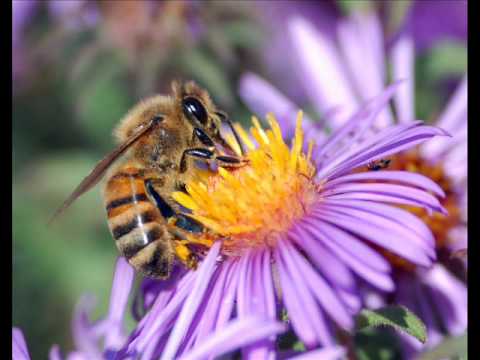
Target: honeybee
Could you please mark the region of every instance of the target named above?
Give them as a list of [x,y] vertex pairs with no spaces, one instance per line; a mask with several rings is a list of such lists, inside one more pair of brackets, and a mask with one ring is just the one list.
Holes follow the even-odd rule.
[[106,177],[103,193],[109,228],[120,252],[136,270],[149,277],[164,279],[169,277],[176,257],[188,268],[195,269],[198,261],[197,254],[181,242],[188,232],[200,232],[205,230],[202,225],[181,212],[180,206],[170,197],[173,191],[185,191],[185,185],[198,170],[195,160],[209,164],[213,161],[220,167],[240,167],[247,161],[237,155],[220,134],[222,121],[228,124],[243,154],[243,147],[235,130],[226,114],[216,108],[207,92],[193,82],[181,83],[173,82],[171,96],[158,95],[142,101],[129,111],[113,132],[119,146],[101,160],[57,211],[54,218],[80,196]]
[[388,168],[388,167],[391,162],[391,160],[389,159],[379,159],[381,160],[371,162],[367,165],[368,169],[368,170],[375,171]]

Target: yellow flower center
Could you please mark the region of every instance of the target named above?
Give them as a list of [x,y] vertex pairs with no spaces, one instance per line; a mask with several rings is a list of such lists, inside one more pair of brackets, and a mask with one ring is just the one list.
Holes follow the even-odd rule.
[[[190,235],[187,241],[191,243],[198,243],[209,246],[216,240],[223,239],[223,253],[232,256],[239,256],[248,249],[263,247],[273,247],[279,238],[288,231],[294,221],[305,214],[317,197],[317,189],[312,179],[316,171],[310,160],[313,144],[310,142],[307,154],[303,154],[303,132],[301,128],[302,114],[300,111],[297,118],[295,136],[290,147],[286,145],[282,137],[280,128],[273,115],[267,115],[270,130],[264,130],[256,118],[252,118],[253,125],[250,129],[250,136],[239,124],[235,125],[236,130],[249,151],[244,156],[248,161],[246,165],[230,170],[219,168],[218,174],[203,176],[200,172],[198,179],[186,185],[188,194],[176,191],[173,195],[174,199],[183,206],[191,210],[190,216],[203,224],[209,230],[204,233]],[[231,135],[226,139],[239,156],[241,151]],[[252,138],[257,142],[257,146],[253,143]]]

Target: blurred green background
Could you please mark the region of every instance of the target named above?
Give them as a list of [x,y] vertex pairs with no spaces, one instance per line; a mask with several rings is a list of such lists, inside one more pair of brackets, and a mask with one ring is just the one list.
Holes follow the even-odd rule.
[[[229,113],[235,121],[246,121],[250,115],[236,94],[240,74],[248,70],[261,74],[275,84],[283,82],[274,76],[282,67],[283,56],[277,56],[278,68],[270,69],[265,58],[276,29],[281,32],[281,19],[266,15],[269,3],[241,1],[91,1],[73,0],[69,1],[13,1],[13,150],[13,300],[12,323],[24,331],[33,358],[44,358],[53,342],[59,344],[64,351],[73,348],[70,325],[74,306],[85,292],[94,293],[98,301],[94,317],[106,312],[113,268],[117,252],[108,230],[98,187],[88,193],[79,200],[51,226],[47,227],[48,218],[96,163],[113,146],[111,130],[123,114],[143,96],[168,92],[171,79],[193,79],[208,89],[218,105]],[[417,61],[419,115],[428,118],[439,111],[449,91],[448,79],[457,78],[466,68],[466,48],[455,41],[433,46],[421,53]],[[328,1],[314,11],[342,14],[356,3]],[[291,4],[278,2],[274,7],[285,7],[284,13]],[[401,16],[404,9],[398,8],[395,14]],[[438,84],[446,85],[438,92]]]

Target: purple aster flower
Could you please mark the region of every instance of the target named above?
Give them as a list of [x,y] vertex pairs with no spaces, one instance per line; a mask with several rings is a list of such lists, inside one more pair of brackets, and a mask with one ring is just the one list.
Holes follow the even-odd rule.
[[[289,26],[291,39],[294,43],[299,64],[299,73],[303,75],[305,86],[316,109],[324,117],[323,122],[308,124],[307,128],[316,128],[312,136],[324,130],[341,128],[345,122],[360,108],[358,104],[368,99],[384,86],[386,74],[386,57],[381,27],[375,13],[355,14],[351,18],[340,21],[338,25],[338,43],[333,42],[330,36],[316,31],[314,27],[302,18],[292,18]],[[467,247],[466,217],[467,187],[467,151],[466,147],[467,127],[467,80],[466,76],[435,123],[453,136],[448,139],[437,138],[408,151],[403,151],[392,157],[389,171],[378,173],[395,173],[402,169],[427,175],[442,187],[446,195],[441,201],[442,206],[448,210],[448,215],[440,213],[431,214],[417,207],[407,206],[403,207],[422,218],[433,231],[436,247],[441,260],[448,259],[450,251]],[[371,124],[377,129],[385,128],[397,122],[405,126],[414,123],[414,88],[413,79],[414,41],[405,33],[393,45],[390,51],[393,79],[407,79],[399,85],[394,97],[396,120],[390,108],[384,108],[374,122],[365,122],[350,129],[368,134]],[[449,289],[449,281],[455,282],[457,287],[463,287],[462,291],[442,291],[441,304],[455,308],[447,314],[449,321],[466,330],[466,287],[440,264],[428,271],[382,250],[382,254],[393,264],[395,282],[404,288],[410,284],[419,283],[417,289]],[[267,108],[281,114],[280,121],[285,129],[292,129],[292,124],[285,115],[295,111],[299,108],[264,80],[253,74],[245,74],[241,81],[240,93],[250,108],[263,115]],[[441,328],[451,334],[449,326],[429,321],[430,312],[439,310],[439,304],[428,311],[423,307],[414,307],[430,327],[429,332],[441,334]],[[432,336],[428,346],[434,345],[439,337]],[[329,144],[320,138],[321,147],[329,149]],[[431,297],[431,290],[425,290],[425,294],[417,296]],[[446,272],[446,276],[430,276],[431,271],[435,274]],[[393,296],[394,301],[401,301],[402,297],[396,297],[400,289]],[[456,301],[458,296],[463,297],[463,301]],[[385,302],[381,298],[377,305]],[[351,176],[366,176],[358,174]]]
[[[172,358],[162,354],[138,354],[134,357],[124,356],[120,350],[128,343],[128,337],[125,331],[123,323],[129,295],[133,284],[134,270],[122,257],[117,262],[112,288],[108,316],[93,323],[88,319],[93,305],[92,298],[85,297],[78,305],[74,315],[72,326],[73,338],[76,350],[69,353],[66,358],[71,359],[86,360],[128,358],[157,359],[160,355],[164,358]],[[187,360],[201,359],[218,356],[233,351],[238,348],[284,331],[284,325],[274,321],[265,321],[257,317],[250,316],[226,323],[221,332],[215,332],[201,342],[178,354],[176,358]],[[30,359],[24,337],[20,329],[12,328],[12,355],[14,360],[21,360]],[[59,347],[55,345],[50,352],[50,360],[63,360]],[[212,248],[212,256],[206,258],[202,268],[199,272],[207,270],[208,264],[215,260],[215,250]],[[332,360],[335,353],[340,354],[342,349],[332,349],[328,354]],[[167,335],[168,343],[175,342],[175,333]],[[199,294],[193,290],[186,300],[194,298]]]
[[[388,262],[376,248],[386,249],[420,266],[430,266],[435,257],[433,237],[423,222],[409,212],[387,204],[393,203],[417,206],[433,211],[445,212],[436,197],[444,194],[436,184],[421,175],[404,172],[371,172],[352,174],[352,170],[364,167],[372,161],[411,147],[437,135],[445,135],[442,130],[415,122],[390,127],[371,136],[351,131],[364,123],[373,122],[384,109],[399,84],[394,84],[355,113],[347,124],[325,140],[313,159],[312,145],[304,152],[301,113],[298,118],[291,149],[283,141],[282,130],[272,116],[268,117],[271,129],[265,131],[254,118],[250,135],[237,124],[237,130],[247,148],[248,165],[231,171],[220,168],[219,173],[187,184],[187,193],[173,193],[174,198],[184,207],[191,210],[190,216],[204,224],[209,232],[189,236],[186,243],[210,250],[199,271],[181,272],[173,287],[149,280],[144,281],[142,291],[146,314],[142,317],[125,350],[126,354],[162,354],[162,358],[172,358],[207,338],[212,332],[219,331],[230,318],[240,319],[257,314],[273,321],[285,307],[289,325],[308,349],[335,345],[337,330],[352,330],[353,316],[361,306],[355,279],[360,278],[377,288],[387,291],[394,289]],[[274,356],[276,350],[273,336],[243,348],[245,358],[265,358]],[[231,147],[240,150],[230,137]]]
[[95,26],[98,22],[100,14],[95,4],[85,0],[70,0],[66,1],[62,0],[50,0],[48,3],[48,9],[51,15],[65,26],[71,30],[81,30],[86,28]]

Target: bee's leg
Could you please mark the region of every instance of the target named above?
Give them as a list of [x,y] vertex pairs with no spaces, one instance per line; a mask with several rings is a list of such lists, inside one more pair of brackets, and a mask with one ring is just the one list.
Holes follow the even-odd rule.
[[[194,131],[194,136],[196,136],[200,141],[203,145],[207,146],[210,150],[214,151],[215,149],[213,140],[200,128],[195,128]],[[224,139],[220,137],[220,141],[221,145],[233,151],[230,146]],[[240,143],[239,140],[238,135],[235,131],[232,125],[231,127],[232,131],[234,131],[234,134],[236,139],[240,146],[242,154],[244,153]],[[227,156],[230,158],[236,158],[233,156]],[[239,159],[239,163],[243,161]]]
[[177,226],[175,221],[169,221],[168,225],[170,233],[172,234],[174,238],[173,245],[175,253],[178,258],[187,268],[192,269],[196,269],[198,262],[198,256],[181,240],[186,240],[187,236],[186,232],[178,227]]
[[186,157],[187,155],[195,158],[199,160],[207,161],[212,159],[214,156],[214,152],[210,150],[202,148],[193,148],[185,150],[182,154],[182,156],[180,162],[180,173],[181,173],[185,172],[187,168]]
[[[227,123],[232,132],[239,147],[242,155],[245,155],[245,150],[239,136],[227,114],[221,111],[217,111],[216,114],[220,117],[222,121]],[[219,138],[222,144],[222,146],[225,146],[231,149],[230,144],[229,146],[223,138]]]
[[154,185],[155,179],[146,179],[145,181],[145,185],[148,195],[153,199],[156,206],[160,211],[162,215],[165,219],[167,219],[175,215],[175,211],[173,209],[158,193],[154,188],[153,183]]

